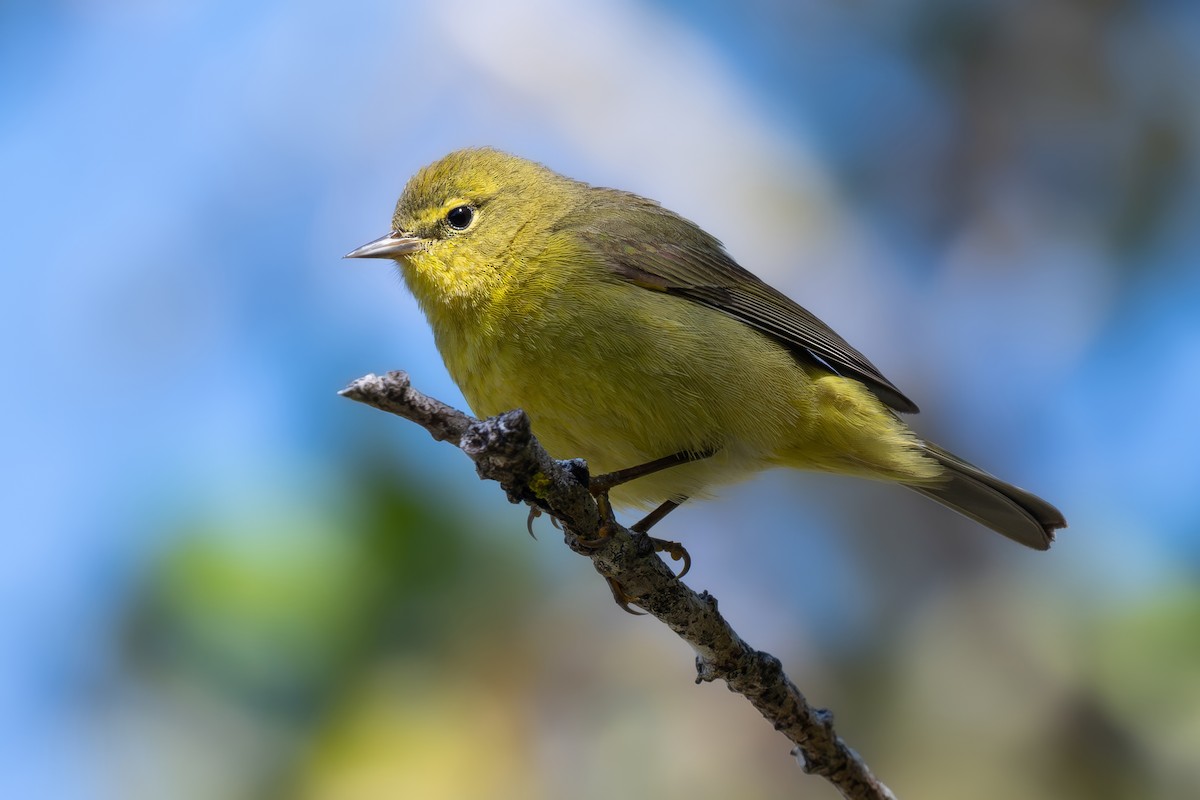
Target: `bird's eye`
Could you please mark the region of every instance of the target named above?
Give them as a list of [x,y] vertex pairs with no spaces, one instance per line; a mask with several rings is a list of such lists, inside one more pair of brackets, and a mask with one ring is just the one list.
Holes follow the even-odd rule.
[[446,222],[453,228],[457,230],[462,230],[467,228],[471,223],[474,217],[474,210],[471,206],[465,205],[460,205],[449,210],[446,214]]

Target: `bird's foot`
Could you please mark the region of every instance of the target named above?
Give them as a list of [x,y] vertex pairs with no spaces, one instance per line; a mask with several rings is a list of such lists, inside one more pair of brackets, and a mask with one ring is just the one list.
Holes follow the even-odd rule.
[[[531,505],[527,521],[527,530],[530,536],[535,539],[537,538],[533,530],[533,526],[534,520],[546,513],[539,507]],[[559,530],[563,530],[561,524],[557,518],[549,514],[552,526]]]
[[678,542],[651,537],[647,537],[652,545],[655,552],[668,554],[675,561],[682,561],[682,568],[676,576],[678,578],[682,578],[690,571],[691,565],[691,557],[687,550],[682,544]]

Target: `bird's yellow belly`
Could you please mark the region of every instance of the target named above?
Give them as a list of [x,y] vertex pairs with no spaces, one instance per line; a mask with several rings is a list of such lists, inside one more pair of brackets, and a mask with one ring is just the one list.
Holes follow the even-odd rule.
[[[802,438],[815,396],[812,376],[777,344],[727,316],[683,300],[645,292],[653,304],[642,307],[626,298],[621,321],[605,315],[605,333],[580,328],[577,315],[557,314],[544,308],[535,331],[527,318],[487,320],[462,341],[441,348],[452,374],[476,414],[488,416],[515,408],[524,408],[541,443],[554,458],[586,458],[593,475],[629,467],[673,454],[714,452],[710,457],[644,477],[612,491],[617,504],[648,507],[670,499],[708,495],[712,487],[737,481],[782,462],[778,454]],[[687,358],[664,358],[664,353],[688,353]],[[591,365],[604,363],[603,378]]]

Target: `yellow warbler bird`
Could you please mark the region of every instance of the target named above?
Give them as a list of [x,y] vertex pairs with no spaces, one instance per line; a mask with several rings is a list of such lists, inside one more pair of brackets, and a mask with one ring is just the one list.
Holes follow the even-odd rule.
[[1065,520],[1057,508],[917,437],[896,414],[918,408],[871,363],[823,322],[737,264],[716,239],[684,218],[641,196],[575,181],[533,162],[491,149],[459,150],[422,169],[410,180],[396,206],[390,233],[348,254],[351,258],[393,258],[431,325],[444,362],[476,414],[484,417],[522,407],[546,450],[557,458],[583,457],[594,474],[612,472],[674,456],[679,463],[612,488],[614,503],[659,509],[657,518],[689,497],[705,497],[714,489],[775,466],[817,470],[901,483],[1031,548],[1046,549]]

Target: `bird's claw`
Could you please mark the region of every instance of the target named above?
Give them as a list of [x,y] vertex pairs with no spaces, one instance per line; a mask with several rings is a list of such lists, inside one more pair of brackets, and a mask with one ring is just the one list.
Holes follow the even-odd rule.
[[682,570],[675,576],[682,579],[690,570],[691,566],[691,558],[689,552],[681,543],[652,537],[648,537],[656,553],[667,553],[674,561],[683,561]]
[[611,534],[612,526],[616,524],[615,517],[607,492],[603,491],[595,494],[595,498],[599,512],[599,523],[594,537],[584,537],[576,536],[576,542],[586,550],[598,550]]
[[[536,540],[536,535],[533,530],[533,525],[534,521],[545,513],[541,508],[531,505],[527,521],[527,530],[530,536]],[[558,530],[562,531],[562,527],[557,517],[549,515],[552,526]]]
[[624,590],[620,583],[614,579],[610,578],[605,578],[607,582],[616,604],[624,611],[629,614],[638,616],[646,614],[644,612],[636,610],[630,607],[629,602],[636,602],[636,598],[629,596]]

